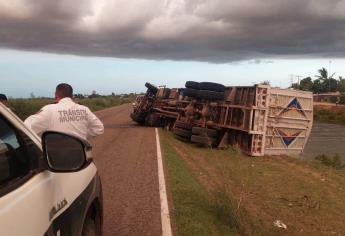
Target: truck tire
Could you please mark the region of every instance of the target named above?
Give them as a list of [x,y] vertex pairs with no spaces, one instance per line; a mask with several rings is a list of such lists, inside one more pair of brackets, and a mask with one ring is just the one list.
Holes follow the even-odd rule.
[[198,91],[198,95],[197,97],[201,99],[209,100],[214,101],[219,100],[223,100],[224,98],[224,92],[220,92],[205,90],[200,90]]
[[223,92],[227,89],[226,88],[224,85],[216,83],[210,82],[203,82],[199,83],[199,89],[202,90],[206,90],[218,92]]
[[82,232],[82,236],[101,236],[102,234],[102,219],[101,212],[97,211],[98,212],[94,212],[89,210],[83,224]]
[[186,88],[199,90],[199,82],[191,81],[187,81],[185,84],[185,86]]
[[190,136],[191,138],[192,132],[189,130],[178,128],[175,127],[173,130],[173,132],[174,134],[179,136],[181,137],[188,138],[189,140]]
[[184,90],[183,94],[188,97],[197,98],[199,94],[198,93],[199,91],[195,89],[187,88],[185,89]]
[[205,128],[199,127],[193,127],[192,129],[192,133],[193,135],[197,135],[205,137],[208,137],[217,138],[218,134],[218,131],[214,129]]
[[192,124],[181,121],[176,120],[174,125],[175,127],[184,129],[188,130],[192,130],[193,126]]
[[196,135],[192,135],[191,137],[191,141],[195,143],[196,143],[206,146],[210,147],[214,147],[216,143],[216,139],[214,138],[200,136]]
[[138,113],[131,113],[130,116],[132,119],[134,121],[142,125],[143,124],[145,123],[145,118],[147,117],[142,114]]
[[158,88],[150,83],[148,82],[146,82],[145,84],[145,88],[146,86],[148,90],[155,94],[158,92]]
[[89,217],[88,217],[84,223],[83,229],[82,232],[82,236],[96,236],[100,234],[97,234],[97,230],[96,225],[94,221],[94,220]]

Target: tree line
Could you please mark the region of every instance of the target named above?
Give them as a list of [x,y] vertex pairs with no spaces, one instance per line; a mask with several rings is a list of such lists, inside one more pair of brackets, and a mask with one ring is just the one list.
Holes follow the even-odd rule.
[[303,79],[298,83],[294,83],[292,84],[292,88],[293,88],[305,91],[310,91],[317,94],[317,93],[321,93],[338,92],[345,93],[345,79],[340,76],[339,75],[338,79],[334,78],[335,74],[329,75],[329,72],[324,68],[317,70],[319,74],[315,76],[315,79],[310,78],[312,77],[307,77]]

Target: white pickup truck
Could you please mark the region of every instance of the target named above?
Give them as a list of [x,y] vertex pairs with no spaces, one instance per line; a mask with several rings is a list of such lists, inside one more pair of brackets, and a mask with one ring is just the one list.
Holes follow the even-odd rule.
[[95,165],[92,160],[91,146],[85,141],[69,135],[56,132],[46,132],[42,135],[42,139],[28,129],[18,117],[0,102],[0,235],[8,236],[69,235],[102,235],[102,224],[103,214],[101,182]]

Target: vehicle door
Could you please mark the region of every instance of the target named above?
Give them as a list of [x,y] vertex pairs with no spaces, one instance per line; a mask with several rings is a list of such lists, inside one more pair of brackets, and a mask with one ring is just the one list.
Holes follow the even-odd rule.
[[50,171],[40,148],[30,139],[24,126],[18,124],[14,125],[5,116],[0,114],[0,235],[36,235],[76,235],[80,234],[84,218],[89,204],[92,199],[95,177],[97,169],[93,163],[78,171],[67,173],[57,173]]
[[4,116],[0,114],[0,235],[43,235],[47,230],[49,226],[49,212],[53,204],[55,187],[53,179],[50,173],[46,171],[40,170],[40,164],[43,160],[42,152],[31,140],[27,135],[12,125]]

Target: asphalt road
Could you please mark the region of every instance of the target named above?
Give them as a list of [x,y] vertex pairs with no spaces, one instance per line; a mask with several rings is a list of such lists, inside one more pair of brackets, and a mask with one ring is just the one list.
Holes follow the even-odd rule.
[[326,123],[314,122],[310,137],[304,151],[303,156],[308,159],[312,159],[321,154],[332,155],[338,154],[345,159],[345,126],[334,124],[328,124]]
[[161,235],[160,205],[156,150],[155,135],[153,128],[141,127],[136,125],[129,117],[131,106],[127,104],[98,112],[97,115],[103,122],[105,126],[105,133],[102,135],[93,139],[93,153],[102,181],[103,186],[104,210],[104,235]]

